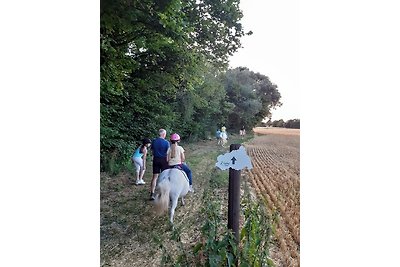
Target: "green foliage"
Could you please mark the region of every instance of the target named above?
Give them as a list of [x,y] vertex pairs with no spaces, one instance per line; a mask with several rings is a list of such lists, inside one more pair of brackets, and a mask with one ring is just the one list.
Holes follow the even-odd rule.
[[258,203],[256,204],[251,201],[249,192],[247,193],[242,202],[244,212],[245,222],[240,234],[240,239],[242,244],[242,248],[240,252],[241,266],[273,266],[272,262],[269,257],[269,249],[271,241],[272,229],[272,222],[265,209]]
[[272,227],[271,229],[272,222],[266,211],[257,203],[251,200],[249,191],[246,189],[246,194],[241,204],[245,221],[240,234],[240,242],[239,247],[235,240],[234,235],[222,223],[220,209],[220,202],[210,199],[204,202],[208,204],[203,210],[206,218],[205,223],[202,228],[203,241],[198,243],[194,246],[193,251],[204,262],[199,262],[198,265],[205,266],[235,266],[235,258],[237,258],[240,266],[274,266],[269,256],[269,248],[271,241]]
[[271,109],[282,105],[279,101],[281,97],[276,85],[271,82],[268,77],[261,74],[252,72],[247,68],[239,67],[237,68],[228,70],[225,76],[225,86],[229,102],[233,103],[235,108],[229,113],[229,119],[228,128],[237,131],[244,125],[248,130],[252,128],[263,119],[271,115]]
[[299,129],[300,129],[300,119],[292,119],[285,122],[284,120],[280,119],[281,120],[276,120],[271,123],[270,125],[274,127],[288,128]]
[[283,119],[279,119],[281,120],[276,120],[272,122],[272,126],[275,127],[284,127],[285,125],[285,123]]
[[300,129],[300,119],[294,119],[290,120],[289,119],[286,123],[285,121],[285,128],[289,128]]
[[226,119],[229,106],[225,105],[225,92],[214,75],[227,66],[228,55],[240,48],[240,37],[245,34],[239,21],[242,16],[237,1],[204,1],[200,2],[191,0],[147,1],[102,0],[100,14],[100,123],[101,170],[108,171],[119,169],[122,162],[128,158],[136,143],[144,137],[154,137],[160,127],[180,132],[182,136],[191,139],[204,138],[207,129]]
[[233,266],[233,260],[237,255],[237,246],[235,243],[233,234],[227,230],[226,225],[222,225],[222,220],[220,212],[221,207],[221,203],[207,196],[211,196],[212,195],[207,193],[205,202],[206,204],[202,211],[205,217],[205,223],[201,229],[203,241],[198,243],[194,246],[193,252],[203,260],[199,265],[204,266]]
[[[241,47],[240,38],[245,35],[240,20],[243,16],[239,6],[239,0],[206,0],[202,1],[188,0],[149,1],[101,0],[100,19],[100,160],[101,170],[113,173],[125,168],[127,160],[140,140],[146,137],[155,139],[159,128],[165,128],[169,132],[179,132],[183,139],[194,140],[206,138],[223,124],[233,126],[227,128],[235,129],[244,124],[249,129],[265,115],[269,114],[270,108],[278,104],[280,96],[275,86],[264,76],[247,70],[237,74],[234,69],[225,73],[228,63],[228,57]],[[238,101],[235,96],[241,96]]]
[[213,178],[214,179],[210,180],[210,188],[215,188],[228,187],[229,183],[228,171],[223,171],[219,169],[215,168],[213,172]]

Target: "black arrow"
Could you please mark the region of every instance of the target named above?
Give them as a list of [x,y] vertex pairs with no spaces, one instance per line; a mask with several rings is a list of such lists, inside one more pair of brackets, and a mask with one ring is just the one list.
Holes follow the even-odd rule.
[[238,160],[234,157],[230,160],[232,160],[232,164],[235,164],[235,161]]

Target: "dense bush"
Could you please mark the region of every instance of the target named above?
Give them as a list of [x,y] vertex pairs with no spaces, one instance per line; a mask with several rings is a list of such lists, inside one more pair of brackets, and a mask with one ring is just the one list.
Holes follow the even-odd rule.
[[144,137],[155,138],[159,128],[165,128],[169,133],[176,131],[185,139],[194,140],[204,138],[223,125],[228,125],[232,129],[238,129],[243,125],[249,128],[269,112],[271,107],[279,104],[280,95],[276,85],[272,84],[267,77],[244,68],[227,71],[228,59],[241,45],[240,39],[245,33],[240,21],[243,15],[239,7],[239,1],[193,1],[189,0],[153,1],[146,0],[141,1],[101,0],[100,21],[100,170],[115,173],[125,166],[130,154],[138,142]]

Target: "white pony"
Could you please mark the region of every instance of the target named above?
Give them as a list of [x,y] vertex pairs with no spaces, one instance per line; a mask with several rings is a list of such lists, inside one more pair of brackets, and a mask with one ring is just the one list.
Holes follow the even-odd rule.
[[177,206],[178,198],[181,197],[182,201],[182,205],[184,205],[184,196],[188,193],[189,189],[189,182],[185,172],[176,168],[170,168],[172,169],[167,169],[162,172],[159,177],[156,189],[158,189],[160,193],[156,197],[154,202],[156,211],[161,214],[168,210],[169,201],[171,201],[170,218],[171,225],[173,223],[173,218],[175,209]]

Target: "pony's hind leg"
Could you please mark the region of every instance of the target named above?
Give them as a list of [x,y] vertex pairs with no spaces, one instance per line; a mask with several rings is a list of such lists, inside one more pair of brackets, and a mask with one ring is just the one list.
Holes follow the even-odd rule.
[[172,198],[172,203],[170,211],[170,222],[173,223],[174,212],[176,207],[177,207],[178,197],[179,196],[175,196],[173,197]]
[[182,206],[186,205],[185,204],[184,197],[182,196],[181,198]]

